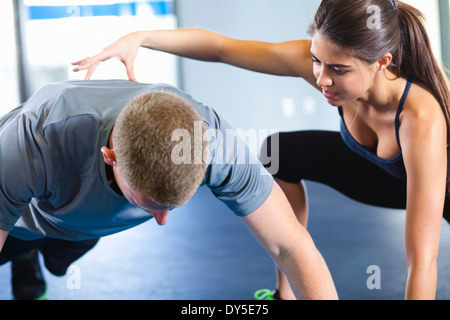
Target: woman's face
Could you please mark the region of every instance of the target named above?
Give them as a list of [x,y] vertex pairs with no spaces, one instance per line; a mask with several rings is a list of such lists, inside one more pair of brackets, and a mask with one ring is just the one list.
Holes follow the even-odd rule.
[[369,98],[369,90],[372,85],[376,72],[376,65],[369,66],[366,62],[353,57],[348,56],[341,48],[328,40],[327,38],[316,32],[312,39],[311,53],[314,64],[314,74],[317,80],[317,84],[322,88],[322,91],[329,104],[336,106],[341,106],[348,102]]

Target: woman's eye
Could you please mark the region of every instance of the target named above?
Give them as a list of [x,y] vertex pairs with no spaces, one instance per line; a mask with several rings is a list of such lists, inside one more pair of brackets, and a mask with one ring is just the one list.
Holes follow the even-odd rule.
[[342,70],[334,69],[334,72],[339,75],[345,75],[347,72],[348,71]]

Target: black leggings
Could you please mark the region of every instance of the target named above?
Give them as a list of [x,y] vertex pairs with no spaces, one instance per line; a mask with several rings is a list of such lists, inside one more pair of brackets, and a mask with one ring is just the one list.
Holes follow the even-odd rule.
[[[276,148],[271,144],[279,140],[279,169],[277,173],[272,172],[275,178],[288,183],[298,183],[304,180],[314,181],[329,186],[356,201],[370,205],[387,208],[398,209],[406,209],[406,181],[397,178],[350,150],[343,141],[339,132],[315,131],[301,131],[295,132],[282,133],[269,137],[266,142],[267,152],[262,152],[261,159],[264,164],[275,157],[271,153],[272,148]],[[448,222],[450,217],[450,207],[446,202],[444,217]]]

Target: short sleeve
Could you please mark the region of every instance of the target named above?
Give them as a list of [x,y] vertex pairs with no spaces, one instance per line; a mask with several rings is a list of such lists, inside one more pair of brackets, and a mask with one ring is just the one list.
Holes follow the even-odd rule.
[[42,193],[45,188],[43,159],[37,141],[39,138],[32,133],[33,129],[32,121],[22,114],[20,114],[0,128],[0,229],[10,231],[13,227],[33,198]]
[[[216,197],[223,202],[237,215],[242,217],[250,214],[259,208],[268,199],[273,187],[273,178],[264,167],[246,142],[245,137],[245,132],[235,129],[228,120],[213,111],[213,116],[209,121],[210,156],[209,165],[205,179],[204,184],[208,186]],[[248,130],[247,133],[252,134]]]

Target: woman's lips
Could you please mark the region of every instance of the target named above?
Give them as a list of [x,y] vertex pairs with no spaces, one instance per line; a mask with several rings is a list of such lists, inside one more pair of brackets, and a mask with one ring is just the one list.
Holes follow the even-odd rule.
[[323,89],[323,93],[326,98],[329,99],[333,99],[339,95],[339,93],[335,93],[327,91],[328,90]]

